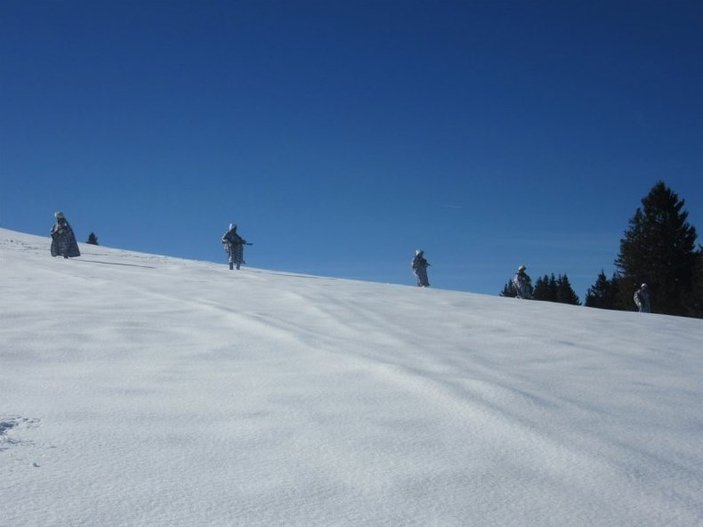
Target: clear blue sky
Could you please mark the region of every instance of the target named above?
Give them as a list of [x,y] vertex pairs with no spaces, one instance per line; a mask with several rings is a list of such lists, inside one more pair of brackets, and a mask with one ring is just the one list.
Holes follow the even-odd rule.
[[412,285],[409,262],[416,248],[425,249],[429,262],[432,286],[496,295],[523,262],[534,279],[547,273],[567,274],[581,299],[602,268],[610,275],[623,233],[641,200],[660,178],[685,200],[690,222],[703,237],[703,2],[697,1],[296,1],[61,1],[3,0],[0,5],[0,227],[46,235],[56,210],[63,210],[82,242],[94,231],[102,245],[210,261],[225,262],[219,239],[231,221],[254,246],[247,249],[246,260],[253,267]]

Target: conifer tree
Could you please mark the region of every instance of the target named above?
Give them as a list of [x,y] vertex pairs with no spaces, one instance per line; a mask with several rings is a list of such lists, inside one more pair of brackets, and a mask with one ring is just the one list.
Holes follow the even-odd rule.
[[511,279],[505,285],[502,291],[501,290],[500,296],[505,297],[515,298],[517,296],[517,292],[513,283]]
[[642,208],[637,209],[620,244],[620,253],[615,262],[620,278],[619,304],[626,309],[633,309],[632,296],[635,290],[643,283],[648,283],[652,296],[652,307],[654,312],[675,315],[686,315],[690,308],[686,301],[690,301],[696,263],[695,241],[697,237],[695,229],[687,221],[688,213],[682,209],[685,203],[661,181],[654,186],[646,197],[642,199]]
[[575,305],[580,305],[581,303],[579,298],[573,289],[567,276],[566,274],[560,275],[557,281],[557,288],[556,301],[560,303]]
[[546,300],[549,295],[548,292],[548,276],[546,275],[543,277],[539,277],[536,279],[533,291],[533,298],[536,300]]
[[616,309],[618,293],[618,280],[617,275],[613,275],[612,279],[609,281],[602,269],[594,285],[588,289],[585,301],[585,306],[604,309]]
[[561,303],[576,305],[580,305],[580,300],[578,296],[574,291],[566,274],[556,277],[553,273],[550,275],[545,275],[537,279],[534,290],[533,297],[537,300]]
[[690,298],[687,302],[688,310],[688,315],[699,318],[703,318],[703,247],[700,247],[696,255],[696,265],[694,271],[694,276]]
[[546,275],[543,277],[537,279],[532,297],[536,300],[556,302],[557,298],[558,285],[554,273],[550,276]]
[[92,232],[91,232],[86,243],[89,244],[95,245],[99,245],[97,236]]

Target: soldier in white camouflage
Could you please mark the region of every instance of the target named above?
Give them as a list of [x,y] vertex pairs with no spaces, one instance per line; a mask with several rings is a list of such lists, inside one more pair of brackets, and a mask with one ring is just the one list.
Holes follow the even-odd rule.
[[54,214],[56,222],[53,226],[50,233],[52,240],[50,251],[53,257],[60,256],[67,258],[80,256],[80,251],[74,233],[63,212],[58,211]]
[[633,298],[634,302],[637,307],[639,312],[651,313],[651,297],[649,289],[646,283],[643,283],[639,289],[634,292]]
[[411,263],[412,270],[416,277],[417,281],[417,285],[420,287],[429,287],[428,275],[427,274],[427,269],[430,265],[428,261],[424,257],[424,251],[418,249]]
[[245,263],[243,256],[243,246],[248,243],[237,233],[237,225],[230,224],[227,232],[223,235],[222,240],[225,250],[228,254],[229,258],[229,269],[232,270],[236,267],[238,271],[241,265]]
[[526,266],[520,265],[513,279],[513,284],[517,298],[526,299],[532,299],[532,288],[530,276],[526,272]]

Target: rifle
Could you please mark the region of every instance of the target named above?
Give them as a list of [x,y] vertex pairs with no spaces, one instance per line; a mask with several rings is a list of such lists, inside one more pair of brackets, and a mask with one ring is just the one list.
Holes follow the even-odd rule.
[[[224,249],[227,250],[226,244],[227,245],[232,245],[232,246],[237,245],[239,245],[231,242],[231,241],[224,239],[220,242],[224,245],[225,245]],[[253,246],[253,243],[251,242],[242,242],[241,245]]]

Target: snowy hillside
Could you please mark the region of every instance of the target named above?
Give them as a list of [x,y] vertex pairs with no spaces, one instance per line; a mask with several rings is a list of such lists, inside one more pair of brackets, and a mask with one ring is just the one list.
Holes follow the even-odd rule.
[[301,276],[246,268],[238,273],[220,265],[83,245],[80,259],[50,258],[48,239],[0,229],[0,524],[11,526],[526,526],[691,526],[703,523],[703,320],[617,312],[444,291]]

